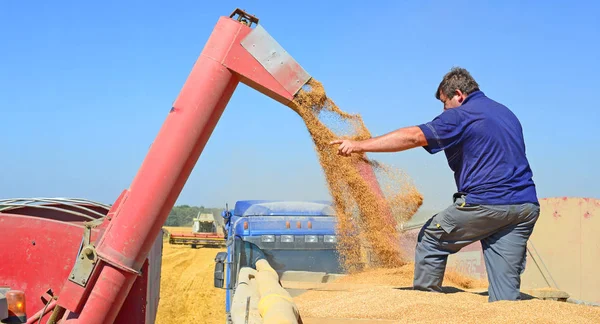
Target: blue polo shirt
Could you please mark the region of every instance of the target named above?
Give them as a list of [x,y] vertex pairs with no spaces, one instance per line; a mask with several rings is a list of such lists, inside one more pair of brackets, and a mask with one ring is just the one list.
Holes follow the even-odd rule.
[[454,173],[457,191],[467,193],[466,203],[496,205],[530,203],[538,203],[535,185],[527,158],[521,124],[517,118],[507,107],[490,99],[481,91],[470,93],[461,106],[446,110],[430,122],[419,125],[429,144],[424,147],[431,155],[444,150],[450,168]]

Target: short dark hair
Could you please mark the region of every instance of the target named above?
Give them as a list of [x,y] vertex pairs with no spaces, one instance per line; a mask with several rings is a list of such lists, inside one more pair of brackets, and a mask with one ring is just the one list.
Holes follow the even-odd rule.
[[444,93],[447,98],[452,98],[454,94],[457,89],[466,94],[467,95],[480,89],[478,84],[467,70],[463,68],[459,67],[453,67],[450,72],[445,75],[439,85],[435,94],[435,97],[440,101],[440,93]]

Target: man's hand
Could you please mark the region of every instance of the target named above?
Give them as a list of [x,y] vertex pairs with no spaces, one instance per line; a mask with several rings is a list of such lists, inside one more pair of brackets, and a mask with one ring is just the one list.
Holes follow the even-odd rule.
[[360,141],[346,140],[341,139],[330,142],[331,145],[339,144],[338,154],[344,156],[349,156],[353,153],[380,152],[397,152],[421,146],[425,146],[428,144],[425,136],[421,129],[417,126],[412,126],[399,129],[381,136]]
[[349,156],[353,153],[362,153],[363,151],[362,147],[361,146],[361,142],[357,141],[349,140],[335,140],[331,142],[330,141],[330,145],[334,145],[339,144],[338,150],[338,154],[344,156],[348,157]]

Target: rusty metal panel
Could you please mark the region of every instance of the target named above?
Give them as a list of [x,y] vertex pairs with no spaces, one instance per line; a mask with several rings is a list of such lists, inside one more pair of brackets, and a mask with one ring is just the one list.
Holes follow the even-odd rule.
[[581,250],[581,292],[580,299],[596,303],[600,303],[600,277],[598,274],[600,267],[600,235],[597,233],[600,228],[600,200],[587,198],[580,200],[581,206],[580,212],[581,230],[581,241],[582,245]]
[[530,239],[527,246],[527,253],[526,268],[525,272],[522,276],[522,287],[526,289],[537,289],[551,287],[555,288],[559,286],[554,281],[552,276],[547,267],[543,257],[535,247]]
[[310,76],[284,49],[261,25],[258,25],[242,40],[241,45],[284,87],[290,94],[295,95],[310,78]]
[[[537,287],[542,284],[539,280],[539,275],[542,271],[547,275],[546,279],[556,288],[566,291],[570,294],[576,296],[580,296],[580,283],[581,263],[579,257],[581,253],[581,226],[579,218],[580,207],[575,199],[559,198],[540,199],[541,209],[540,215],[529,242],[529,247],[536,251],[537,266],[530,263],[522,277],[523,287]],[[536,278],[532,278],[532,273],[536,273]]]
[[600,225],[599,217],[600,213],[600,201],[596,199],[560,197],[554,198],[541,199],[541,214],[533,234],[530,240],[530,249],[538,264],[530,262],[523,276],[523,286],[527,288],[543,286],[548,281],[550,286],[567,292],[572,298],[593,302],[600,302],[600,280],[596,274],[600,261],[600,237],[596,232]]
[[475,242],[461,249],[458,253],[448,256],[447,268],[464,274],[470,277],[483,280],[487,280],[487,275],[481,242]]

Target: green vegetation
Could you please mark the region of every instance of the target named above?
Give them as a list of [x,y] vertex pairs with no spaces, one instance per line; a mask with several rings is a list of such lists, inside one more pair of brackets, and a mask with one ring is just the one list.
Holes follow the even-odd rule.
[[218,223],[221,218],[221,212],[225,209],[221,208],[206,208],[203,206],[198,206],[180,205],[174,207],[171,211],[164,225],[165,226],[192,226],[193,222],[193,218],[197,216],[200,213],[212,213],[217,221]]

